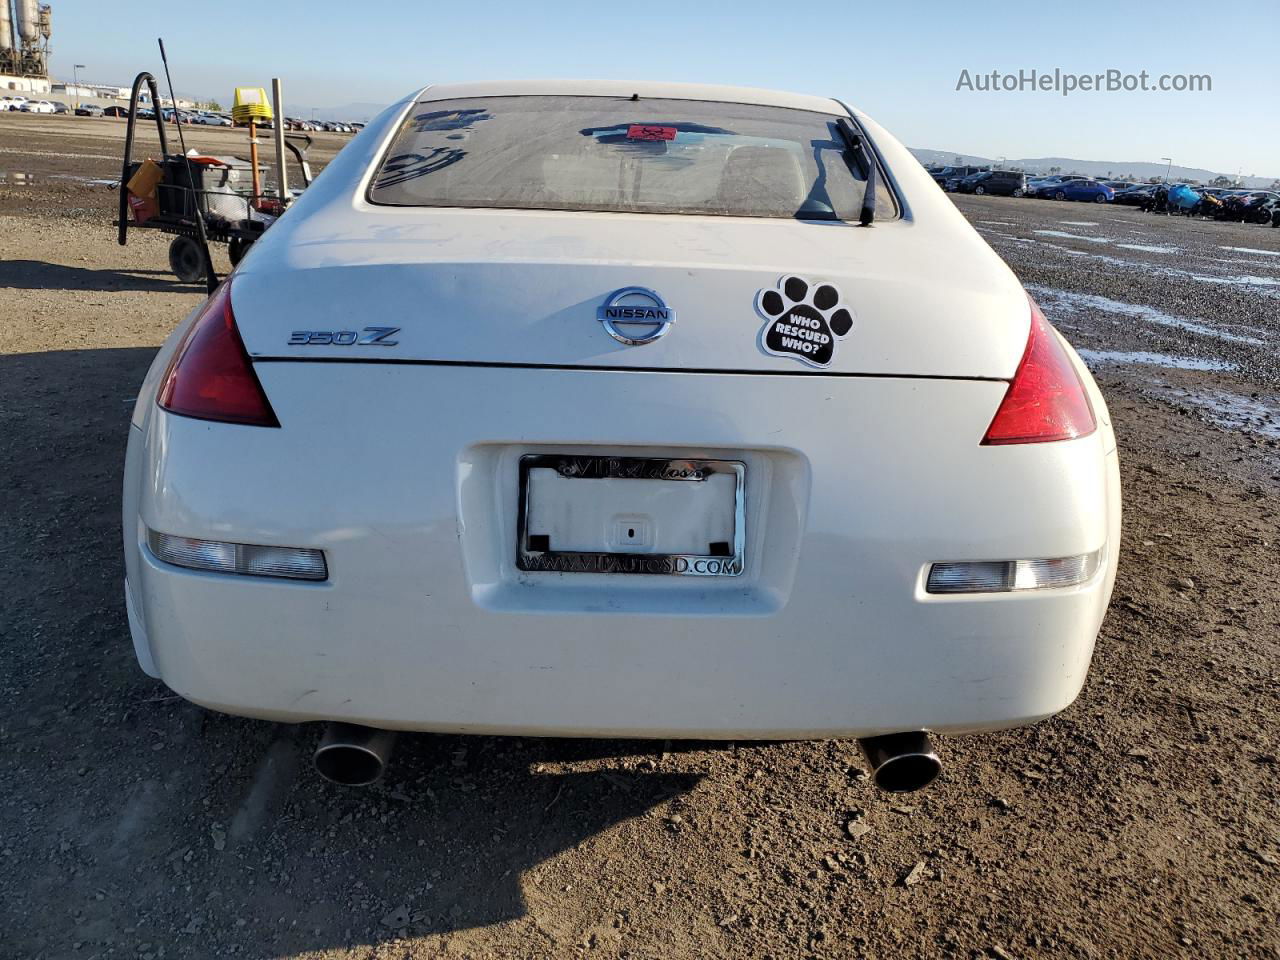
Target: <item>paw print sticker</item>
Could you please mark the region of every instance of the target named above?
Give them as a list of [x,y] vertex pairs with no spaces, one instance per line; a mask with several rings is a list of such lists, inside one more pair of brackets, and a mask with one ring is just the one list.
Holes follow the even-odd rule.
[[757,295],[756,308],[766,321],[760,333],[761,348],[768,354],[797,359],[815,367],[828,367],[833,359],[837,340],[849,333],[853,325],[853,317],[850,309],[842,305],[839,290],[830,283],[811,283],[797,276],[784,276],[775,287],[762,289]]

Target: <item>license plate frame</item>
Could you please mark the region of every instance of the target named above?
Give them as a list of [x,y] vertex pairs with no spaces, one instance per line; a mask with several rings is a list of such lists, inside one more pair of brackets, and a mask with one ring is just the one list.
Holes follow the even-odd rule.
[[[540,453],[521,456],[519,463],[519,497],[516,564],[520,571],[533,572],[714,577],[740,577],[745,569],[746,463],[735,460]],[[530,537],[529,524],[531,512],[530,491],[531,471],[541,468],[554,469],[561,477],[587,481],[600,478],[654,480],[676,483],[699,483],[715,475],[731,475],[734,483],[733,533],[729,541],[716,541],[719,551],[700,553],[615,552],[571,550],[534,549],[543,545]]]

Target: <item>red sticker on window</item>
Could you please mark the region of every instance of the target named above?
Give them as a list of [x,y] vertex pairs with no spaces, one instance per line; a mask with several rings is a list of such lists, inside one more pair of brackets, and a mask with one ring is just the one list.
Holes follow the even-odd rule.
[[628,127],[627,139],[631,140],[652,141],[665,141],[674,140],[678,133],[677,128],[668,126],[658,126],[634,124]]

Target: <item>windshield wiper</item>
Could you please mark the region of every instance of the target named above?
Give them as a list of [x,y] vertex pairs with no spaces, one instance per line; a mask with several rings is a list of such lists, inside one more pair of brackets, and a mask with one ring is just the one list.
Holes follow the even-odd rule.
[[837,126],[848,151],[854,158],[866,181],[860,214],[860,225],[866,227],[871,226],[874,220],[876,197],[876,172],[875,161],[869,143],[863,134],[852,126],[846,119],[839,119]]

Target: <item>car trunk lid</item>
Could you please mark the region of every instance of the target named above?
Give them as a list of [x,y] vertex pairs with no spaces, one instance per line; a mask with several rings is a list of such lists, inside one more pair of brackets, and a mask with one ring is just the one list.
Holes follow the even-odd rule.
[[[862,228],[848,223],[724,217],[502,210],[385,208],[357,202],[357,211],[330,207],[291,224],[288,216],[263,238],[237,273],[233,304],[249,354],[256,359],[379,361],[650,370],[994,378],[1011,377],[1025,346],[1029,320],[1024,293],[1005,265],[972,231],[930,230],[904,219]],[[653,292],[674,316],[665,334],[644,345],[630,345],[612,337],[598,316],[612,293],[637,286]],[[618,328],[641,337],[656,330],[652,324]],[[644,296],[631,295],[622,305],[653,306]]]

